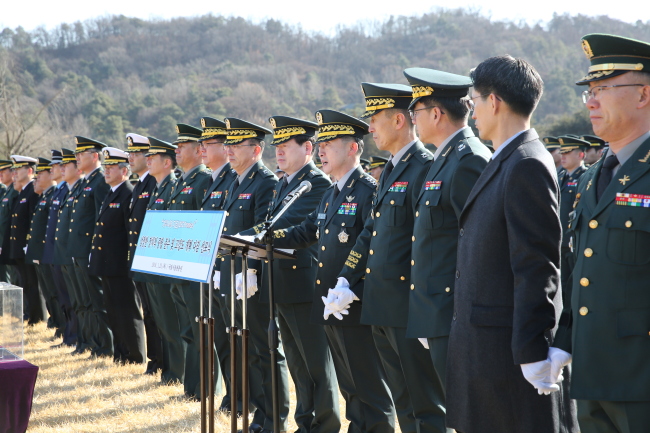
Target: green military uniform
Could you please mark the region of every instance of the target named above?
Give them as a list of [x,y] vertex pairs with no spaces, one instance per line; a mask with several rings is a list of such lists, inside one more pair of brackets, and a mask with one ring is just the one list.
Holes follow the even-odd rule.
[[[13,187],[13,183],[7,186],[2,184],[0,207],[0,278],[2,281],[9,282],[13,284],[18,284],[14,263],[9,257],[9,240],[11,212],[18,193]],[[13,164],[12,160],[0,160],[0,170],[10,170]]]
[[[316,275],[316,286],[313,296],[311,322],[324,326],[334,363],[340,391],[346,402],[346,417],[350,422],[350,431],[394,432],[395,420],[393,403],[387,384],[387,379],[374,343],[370,326],[360,324],[361,301],[352,303],[347,313],[341,321],[333,315],[325,319],[323,297],[328,297],[328,289],[336,285],[336,272],[342,268],[351,248],[362,230],[372,202],[377,185],[374,179],[357,166],[326,191],[317,208],[299,225],[274,231],[276,246],[283,248],[305,248],[316,244],[318,256],[318,271]],[[361,140],[368,130],[367,124],[348,115],[331,110],[319,110],[321,122],[330,125],[335,118],[342,126],[347,125],[353,127],[355,139]],[[342,127],[339,134],[323,136],[316,142],[334,140],[348,134]],[[356,292],[363,292],[363,278],[352,289]]]
[[[74,202],[81,193],[83,180],[79,178],[74,185],[68,185],[69,189],[65,196],[61,199],[59,215],[56,224],[55,232],[54,253],[53,264],[61,266],[64,281],[70,298],[71,306],[74,311],[77,318],[77,340],[74,354],[79,354],[90,348],[90,337],[88,327],[83,325],[87,320],[87,312],[83,305],[83,298],[81,292],[81,288],[75,275],[74,265],[71,257],[68,253],[68,249],[70,229],[70,222],[72,218]],[[62,148],[62,165],[70,163],[76,163],[74,152],[66,148]]]
[[[650,276],[650,164],[650,131],[613,153],[611,149],[580,177],[570,226],[574,232],[575,263],[570,308],[564,307],[571,314],[558,332],[555,345],[573,354],[573,375],[570,392],[572,398],[578,399],[578,416],[582,432],[646,432],[650,421],[650,343],[650,292],[647,287]],[[590,73],[576,84],[582,85],[617,76],[629,71],[650,68],[650,44],[617,36],[591,34],[583,38],[583,48],[591,62]]]
[[[434,403],[437,398],[433,392],[436,379],[430,356],[417,340],[406,337],[411,281],[411,247],[415,215],[414,206],[433,155],[418,140],[405,145],[391,160],[383,171],[371,215],[349,256],[339,276],[346,278],[352,288],[365,275],[364,292],[357,295],[362,301],[361,323],[373,325],[373,336],[388,377],[402,431],[418,430],[430,431],[438,426],[444,427],[444,411]],[[363,87],[367,99],[373,99],[372,103],[366,102],[368,114],[374,115],[384,108],[402,108],[411,102],[411,87],[400,85],[370,85],[364,82]],[[414,417],[419,426],[415,428],[411,421]],[[391,103],[381,103],[381,99],[390,99]]]
[[[607,142],[601,138],[594,135],[583,135],[578,138],[589,143],[588,150],[593,149],[598,151],[606,149],[607,145]],[[586,164],[588,167],[594,164]]]
[[[25,256],[26,263],[35,265],[36,272],[39,286],[45,299],[46,306],[50,316],[48,320],[48,327],[53,327],[57,330],[55,336],[62,336],[65,330],[66,320],[64,313],[58,298],[58,292],[54,282],[54,277],[50,265],[41,263],[43,256],[45,245],[45,240],[50,204],[56,187],[53,185],[41,193],[31,220],[29,234],[27,238],[27,250]],[[37,173],[51,170],[50,160],[39,157],[36,169]]]
[[[200,283],[177,279],[171,285],[171,293],[178,310],[182,337],[187,343],[185,363],[185,376],[184,385],[185,395],[196,399],[200,399],[200,370],[199,325],[195,318],[199,316],[200,304]],[[178,178],[172,189],[168,203],[167,210],[196,210],[200,209],[203,197],[211,182],[210,171],[202,164],[200,164]],[[196,143],[201,136],[202,130],[186,124],[177,124],[178,137],[174,144],[189,142]],[[215,378],[220,376],[216,373]]]
[[[231,398],[230,394],[231,384],[230,368],[231,366],[229,334],[225,332],[229,322],[228,312],[223,299],[223,293],[219,290],[213,290],[212,296],[217,312],[213,314],[214,320],[214,342],[225,387],[225,394],[218,409],[227,412],[231,410]],[[236,177],[236,172],[231,169],[230,163],[226,163],[219,172],[212,172],[211,177],[212,182],[206,191],[201,203],[201,210],[211,210],[216,211],[221,210],[228,193],[228,189]],[[219,137],[224,139],[227,135],[225,122],[209,117],[202,117],[201,122],[203,129],[200,141],[204,141]],[[239,398],[237,407],[241,406],[241,398]]]
[[[187,344],[181,336],[180,323],[177,310],[171,294],[171,280],[167,278],[150,274],[136,273],[138,278],[145,279],[153,316],[162,338],[163,356],[163,363],[161,377],[162,382],[166,384],[176,381],[184,382],[185,377],[185,356],[187,348]],[[172,172],[156,186],[150,196],[147,211],[159,211],[166,210],[171,196],[172,188],[176,181],[176,175]],[[177,146],[152,137],[148,137],[150,145],[146,157],[158,154],[169,155],[175,162],[175,150]]]
[[[274,292],[281,338],[286,355],[288,366],[296,385],[297,410],[294,416],[299,431],[306,432],[316,428],[323,432],[338,432],[340,425],[334,365],[323,327],[317,324],[310,323],[315,280],[317,270],[316,247],[313,245],[296,251],[296,260],[277,260],[273,261]],[[275,186],[269,209],[270,220],[284,208],[283,200],[304,181],[311,182],[311,190],[300,197],[274,225],[275,230],[290,227],[303,221],[318,205],[325,191],[331,184],[329,178],[310,161],[295,173],[285,175]],[[271,145],[276,146],[300,137],[313,139],[318,123],[284,116],[273,116],[269,120],[273,128],[274,138]],[[261,302],[269,302],[268,264],[264,263],[261,281]],[[265,229],[262,223],[241,234],[252,235]]]
[[[542,141],[545,145],[546,149],[550,152],[560,149],[561,145],[557,137],[549,136],[542,138]],[[557,167],[557,176],[558,180],[562,178],[565,174],[565,170],[561,165]]]
[[[113,336],[108,324],[108,320],[103,298],[103,291],[100,277],[88,273],[89,256],[91,251],[92,237],[101,206],[110,189],[104,178],[102,168],[98,167],[90,173],[86,173],[81,182],[81,189],[74,201],[70,222],[67,254],[73,259],[75,276],[81,292],[83,307],[83,314],[79,317],[80,321],[79,325],[87,334],[91,350],[91,355],[113,357]],[[107,145],[85,137],[77,136],[75,140],[76,147],[75,154],[93,149],[100,151]]]
[[[268,342],[269,309],[268,305],[260,302],[259,292],[247,300],[247,327],[250,331],[250,341],[253,346],[249,348],[250,382],[250,402],[256,409],[251,425],[253,429],[273,430],[272,407],[271,364]],[[234,235],[261,223],[266,220],[269,204],[273,196],[273,191],[278,179],[260,160],[252,165],[243,175],[236,178],[223,205],[226,215],[223,234]],[[265,135],[273,133],[266,128],[235,118],[226,118],[228,135],[224,145],[238,145],[249,138],[264,139]],[[277,356],[280,424],[282,432],[287,429],[287,420],[289,409],[289,393],[287,368],[283,348],[279,346]],[[221,262],[220,273],[221,280],[220,287],[226,294],[226,305],[229,312],[225,322],[230,323],[231,284],[230,257],[224,257]],[[257,275],[261,275],[261,263],[256,260],[249,260],[249,269],[257,269]],[[241,302],[236,302],[237,321],[241,321]],[[242,272],[241,261],[236,259],[236,273]]]
[[[562,228],[561,261],[560,267],[562,287],[567,289],[571,284],[571,275],[575,261],[571,249],[570,240],[571,236],[568,229],[569,219],[569,214],[573,209],[573,205],[577,192],[577,187],[579,178],[587,169],[582,163],[571,174],[565,169],[558,180],[560,189],[560,220]],[[575,150],[584,151],[588,143],[582,140],[567,136],[559,136],[558,140],[561,146],[561,153],[569,152]],[[563,292],[563,299],[564,305],[570,304],[570,289]]]
[[[9,277],[7,265],[0,263],[0,281],[5,282],[9,282]],[[8,190],[7,186],[1,183],[0,184],[0,203],[2,203],[1,201],[4,197]],[[0,160],[0,171],[4,169],[10,169],[11,165],[11,161],[6,161]],[[3,226],[0,221],[0,239],[4,238],[4,232],[5,230]],[[2,205],[0,204],[0,209],[2,209]],[[2,245],[0,240],[0,246]]]
[[[415,202],[415,216],[412,241],[411,284],[407,336],[413,338],[427,338],[430,352],[437,376],[436,403],[444,406],[447,348],[453,312],[453,291],[456,267],[456,255],[458,236],[458,219],[471,190],[491,157],[489,149],[476,137],[470,128],[466,126],[438,145],[433,164],[429,168]],[[422,88],[433,88],[433,95],[460,99],[466,97],[472,82],[469,78],[443,72],[420,68],[411,68],[403,71],[413,89],[412,109],[422,98]]]

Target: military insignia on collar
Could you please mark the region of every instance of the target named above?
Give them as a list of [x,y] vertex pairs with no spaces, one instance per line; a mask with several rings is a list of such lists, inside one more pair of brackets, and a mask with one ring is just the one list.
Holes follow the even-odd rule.
[[630,181],[630,180],[629,176],[625,175],[624,174],[623,178],[618,179],[621,184],[625,186],[626,182]]
[[458,147],[458,151],[462,151],[466,146],[466,143],[461,143]]
[[338,238],[341,243],[347,243],[349,239],[349,234],[344,230],[346,229],[342,228],[340,233],[338,234]]
[[640,159],[639,158],[639,162],[646,163],[650,157],[650,151],[649,151],[644,158]]
[[346,199],[348,202],[352,202],[355,198],[355,196],[346,196]]
[[579,202],[581,197],[581,193],[577,193],[575,199],[574,203],[573,204],[573,208],[574,210],[577,206]]
[[427,158],[427,156],[428,156],[426,152],[422,152],[421,155],[422,158]]
[[584,51],[587,58],[588,59],[590,60],[594,55],[592,50],[587,40],[583,40],[582,42],[582,46],[583,50]]
[[589,190],[592,184],[592,179],[590,179],[587,185],[586,190]]

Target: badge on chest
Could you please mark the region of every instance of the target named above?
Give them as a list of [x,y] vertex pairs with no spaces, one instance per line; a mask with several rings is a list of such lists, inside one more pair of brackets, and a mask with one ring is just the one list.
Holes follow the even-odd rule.
[[407,189],[408,185],[408,182],[394,182],[388,190],[388,192],[396,192],[405,193]]

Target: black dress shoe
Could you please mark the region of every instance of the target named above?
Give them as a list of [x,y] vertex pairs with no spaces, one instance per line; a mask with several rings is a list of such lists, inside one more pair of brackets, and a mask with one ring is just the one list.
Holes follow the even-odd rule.
[[[251,423],[249,426],[249,433],[259,433],[268,432],[268,430],[266,430],[260,425],[255,423]],[[238,430],[237,433],[242,433],[242,430]]]
[[156,369],[149,368],[143,373],[146,375],[150,375],[154,376],[156,375],[158,370]]
[[79,355],[84,353],[85,351],[85,349],[76,348],[73,352],[69,353],[72,355]]

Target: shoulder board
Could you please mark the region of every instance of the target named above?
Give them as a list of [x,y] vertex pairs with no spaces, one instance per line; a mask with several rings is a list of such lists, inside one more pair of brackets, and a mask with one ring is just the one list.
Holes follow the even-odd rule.
[[470,137],[462,140],[456,147],[456,153],[460,160],[464,155],[473,154],[488,156],[489,157],[490,152],[488,148],[476,137]]
[[414,159],[422,163],[426,163],[432,160],[433,160],[433,155],[430,151],[425,148],[421,149],[417,149],[413,154]]
[[259,174],[266,178],[274,176],[274,175],[269,169],[264,166],[263,166],[258,169]]
[[212,170],[208,168],[206,168],[199,171],[199,173],[203,175],[208,175],[209,177],[212,173]]
[[364,184],[372,188],[373,190],[376,189],[377,183],[375,179],[370,175],[366,173],[364,173],[358,177],[360,177],[360,183]]
[[315,169],[317,170],[310,170],[308,177],[312,178],[317,177],[323,177],[326,175],[321,170]]

